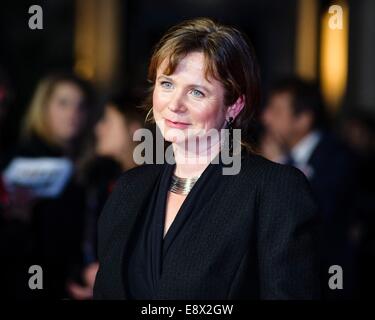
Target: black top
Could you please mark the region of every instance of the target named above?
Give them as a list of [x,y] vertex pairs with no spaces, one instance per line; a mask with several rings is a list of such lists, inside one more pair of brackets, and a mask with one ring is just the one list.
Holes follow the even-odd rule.
[[[157,300],[174,299],[202,299],[206,300],[239,299],[310,299],[319,297],[319,266],[316,251],[316,207],[307,181],[302,172],[289,166],[279,165],[255,155],[247,155],[242,159],[240,172],[235,175],[223,175],[216,165],[209,165],[186,199],[167,234],[163,248],[164,254],[160,265],[162,266],[156,289],[149,296]],[[94,288],[94,299],[129,299],[127,292],[127,278],[124,271],[127,264],[127,255],[135,249],[129,242],[143,224],[140,217],[146,217],[145,213],[156,185],[166,167],[160,164],[151,164],[132,169],[122,175],[110,196],[100,217],[98,227],[98,245],[99,267]],[[188,219],[183,223],[184,213]],[[160,224],[159,239],[162,233]]]
[[163,237],[167,197],[172,175],[175,169],[175,164],[164,164],[163,168],[157,180],[146,209],[136,228],[129,256],[125,258],[124,268],[126,281],[125,285],[130,299],[144,300],[154,298],[159,279],[162,273],[162,263],[164,258],[168,253],[168,249],[183,227],[198,214],[207,196],[213,192],[217,183],[216,179],[220,176],[222,161],[217,164],[213,164],[207,167],[196,182],[194,186],[185,199],[164,238]]

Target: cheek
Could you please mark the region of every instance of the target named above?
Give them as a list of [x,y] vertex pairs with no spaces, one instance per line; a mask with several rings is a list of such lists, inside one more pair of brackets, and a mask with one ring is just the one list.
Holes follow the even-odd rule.
[[119,140],[123,135],[123,133],[117,121],[113,121],[108,124],[106,137],[108,140],[112,140],[115,141],[117,137]]
[[47,122],[53,132],[56,133],[61,132],[64,127],[64,119],[63,114],[60,110],[59,106],[55,104],[51,104],[48,109],[47,115]]
[[60,118],[59,115],[59,108],[56,104],[52,103],[48,108],[48,117],[49,123],[53,123],[57,121],[56,120]]
[[152,103],[153,101],[153,110],[154,114],[158,114],[165,108],[167,101],[167,100],[166,96],[159,92],[158,89],[154,89],[153,94]]
[[77,124],[81,122],[81,116],[77,114],[78,115],[71,114],[69,113],[69,109],[60,105],[56,103],[56,104],[51,105],[50,109],[49,116],[50,123],[54,125],[57,128],[63,129],[66,127],[71,127],[72,123]]
[[272,112],[268,109],[266,109],[263,114],[262,117],[262,122],[267,126],[271,124],[272,124],[273,118],[272,116]]
[[118,152],[122,145],[125,138],[120,130],[114,125],[109,125],[102,127],[102,128],[98,133],[98,148],[103,152],[112,155]]
[[213,128],[220,129],[224,120],[223,106],[216,104],[207,104],[198,106],[198,108],[195,107],[190,109],[190,113],[193,123],[197,126],[201,128],[209,129]]
[[99,142],[104,141],[111,138],[111,130],[110,123],[109,125],[107,122],[98,124],[96,130],[96,135]]
[[285,127],[286,129],[288,126],[288,120],[285,113],[276,110],[272,111],[273,110],[269,111],[268,116],[266,117],[268,125],[272,128],[271,129],[281,130],[285,131]]
[[286,130],[290,130],[292,127],[294,123],[292,118],[289,114],[285,113],[284,115],[283,113],[282,122],[285,129]]

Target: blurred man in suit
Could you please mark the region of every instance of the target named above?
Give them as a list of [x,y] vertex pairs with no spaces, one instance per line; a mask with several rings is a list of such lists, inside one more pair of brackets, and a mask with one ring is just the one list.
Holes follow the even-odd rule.
[[[347,150],[326,128],[326,118],[322,101],[318,88],[313,84],[295,78],[293,79],[285,79],[276,84],[271,91],[270,96],[262,117],[265,130],[264,138],[261,146],[263,155],[276,162],[291,165],[301,170],[309,180],[320,209],[323,228],[321,240],[322,266],[322,286],[326,298],[346,298],[354,296],[354,287],[356,282],[354,266],[355,256],[350,234],[353,217],[353,207],[355,187],[355,161]],[[344,289],[331,291],[328,286],[328,270],[330,265],[339,265],[343,268],[344,280]]]

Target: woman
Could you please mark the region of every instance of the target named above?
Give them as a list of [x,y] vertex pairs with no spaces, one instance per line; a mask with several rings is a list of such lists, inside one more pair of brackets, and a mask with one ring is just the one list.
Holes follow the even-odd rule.
[[[204,136],[212,129],[220,130],[226,127],[247,130],[257,100],[259,88],[258,69],[253,51],[239,31],[216,23],[208,19],[195,19],[172,27],[156,46],[149,68],[149,80],[153,82],[152,99],[152,110],[155,121],[165,140],[172,143],[175,163],[145,165],[127,172],[120,178],[99,220],[99,268],[94,289],[94,298],[103,299],[310,299],[318,296],[318,266],[316,262],[314,233],[315,221],[315,207],[308,184],[302,173],[290,167],[275,164],[246,150],[241,153],[241,169],[237,175],[222,175],[223,163],[217,159],[224,152],[222,139],[204,140]],[[196,148],[186,148],[187,143],[199,139]]]
[[137,144],[132,138],[135,131],[143,127],[143,118],[140,110],[136,108],[136,100],[129,95],[124,96],[117,96],[108,100],[105,106],[103,115],[95,127],[95,135],[96,139],[95,150],[96,158],[90,161],[85,170],[84,178],[87,191],[87,204],[85,226],[85,236],[83,250],[82,284],[74,282],[68,284],[68,289],[72,297],[79,300],[86,299],[92,299],[94,282],[98,266],[96,254],[97,250],[96,237],[96,230],[97,220],[106,200],[110,194],[115,182],[121,173],[131,169],[138,165],[133,160],[133,151]]
[[[14,159],[21,158],[35,161],[41,158],[52,162],[62,160],[70,163],[73,169],[63,185],[53,195],[35,194],[35,189],[31,186],[17,187],[10,193],[10,200],[14,203],[10,207],[9,216],[17,220],[21,219],[25,226],[24,245],[30,253],[29,260],[20,267],[24,277],[30,276],[24,271],[32,264],[38,264],[43,268],[44,274],[43,282],[44,290],[36,291],[29,290],[25,284],[27,280],[23,279],[22,287],[25,291],[25,297],[35,298],[39,297],[56,298],[66,297],[65,284],[73,263],[79,255],[80,249],[83,219],[84,198],[84,189],[76,182],[74,169],[79,150],[79,143],[84,131],[87,118],[87,109],[90,103],[90,91],[86,83],[72,75],[50,75],[42,80],[37,87],[26,115],[22,131],[22,139],[14,154]],[[23,297],[20,291],[15,292],[17,296]]]

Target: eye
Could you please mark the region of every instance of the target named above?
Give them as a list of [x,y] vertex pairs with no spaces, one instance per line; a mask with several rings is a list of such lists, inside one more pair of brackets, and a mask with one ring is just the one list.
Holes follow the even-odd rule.
[[200,91],[196,89],[193,89],[191,92],[194,97],[199,97],[197,98],[204,97],[204,94]]
[[58,101],[58,102],[61,107],[65,107],[69,105],[69,100],[65,98],[60,98]]
[[167,89],[171,89],[173,85],[172,84],[171,82],[167,81],[161,81],[160,84],[163,88]]

